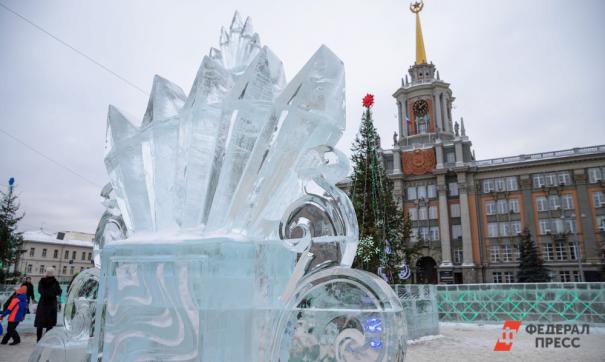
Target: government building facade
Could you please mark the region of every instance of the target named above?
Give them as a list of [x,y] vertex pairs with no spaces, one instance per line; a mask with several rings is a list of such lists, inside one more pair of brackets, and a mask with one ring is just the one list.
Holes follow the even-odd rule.
[[394,194],[400,206],[412,219],[414,240],[423,239],[426,246],[422,255],[412,266],[414,283],[515,283],[519,262],[520,233],[527,227],[554,282],[602,281],[605,234],[605,145],[578,148],[482,160],[476,159],[462,119],[458,122],[452,119],[453,94],[449,84],[441,79],[434,64],[427,62],[418,12],[411,8],[416,14],[416,60],[393,95],[398,109],[398,127],[391,148],[381,146],[382,159],[388,174],[394,185]]

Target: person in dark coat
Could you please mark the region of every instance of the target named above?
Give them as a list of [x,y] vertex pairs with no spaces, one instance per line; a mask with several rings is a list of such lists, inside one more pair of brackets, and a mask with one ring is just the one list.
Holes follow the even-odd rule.
[[33,303],[31,302],[36,303],[35,298],[34,291],[34,287],[32,283],[31,282],[31,277],[26,277],[25,282],[22,283],[21,286],[25,286],[27,288],[27,292],[26,295],[28,304]]
[[40,295],[38,303],[34,325],[37,329],[37,341],[41,340],[44,328],[46,333],[55,326],[57,322],[58,300],[57,298],[61,296],[62,291],[58,282],[54,276],[54,268],[49,268],[46,272],[46,276],[40,280],[38,287],[38,291]]

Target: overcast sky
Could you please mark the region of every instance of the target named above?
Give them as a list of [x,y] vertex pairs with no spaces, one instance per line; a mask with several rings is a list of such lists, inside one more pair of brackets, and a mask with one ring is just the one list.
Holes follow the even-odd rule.
[[[262,42],[283,60],[289,80],[323,42],[344,61],[347,74],[347,130],[339,145],[347,154],[360,122],[362,96],[369,92],[376,94],[375,120],[385,144],[389,144],[396,129],[394,93],[415,57],[414,18],[408,9],[408,1],[296,0],[268,1],[182,1],[66,0],[56,1],[0,0],[11,8],[145,90],[149,91],[154,73],[170,79],[188,92],[202,58],[211,46],[217,46],[220,25],[228,25],[235,9],[251,17]],[[454,118],[462,117],[479,159],[600,144],[605,144],[605,121],[602,114],[605,54],[605,1],[520,0],[500,1],[427,0],[421,16],[427,55],[440,72],[441,78],[451,84],[455,99]],[[27,214],[21,225],[22,230],[43,227],[48,231],[71,230],[93,232],[103,210],[98,191],[108,181],[103,161],[107,106],[111,103],[142,119],[148,98],[0,6],[0,129],[21,139],[49,157],[69,167],[97,186],[59,167],[0,132],[0,181],[4,188],[9,177],[16,177],[22,209]]]

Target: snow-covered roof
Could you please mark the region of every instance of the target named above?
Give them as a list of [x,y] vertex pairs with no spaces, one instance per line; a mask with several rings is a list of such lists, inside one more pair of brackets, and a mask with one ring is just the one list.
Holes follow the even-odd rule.
[[[91,234],[80,233],[64,232],[62,233],[66,236],[62,240],[57,238],[58,233],[52,233],[41,230],[37,230],[33,231],[27,231],[23,233],[23,237],[24,241],[32,241],[53,244],[86,247],[93,247],[93,243],[92,241],[93,235]],[[82,236],[84,236],[80,239],[70,238],[70,234],[76,234]],[[87,237],[86,239],[83,237]]]

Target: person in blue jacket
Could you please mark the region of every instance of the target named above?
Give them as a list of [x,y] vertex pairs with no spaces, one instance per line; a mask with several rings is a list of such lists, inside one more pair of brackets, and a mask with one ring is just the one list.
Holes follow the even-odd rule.
[[12,337],[13,341],[10,345],[16,345],[20,343],[20,337],[16,329],[18,325],[25,317],[27,309],[27,286],[21,286],[16,292],[15,297],[11,301],[8,307],[2,313],[0,317],[0,321],[4,316],[8,315],[8,324],[7,331],[0,344],[7,344]]

